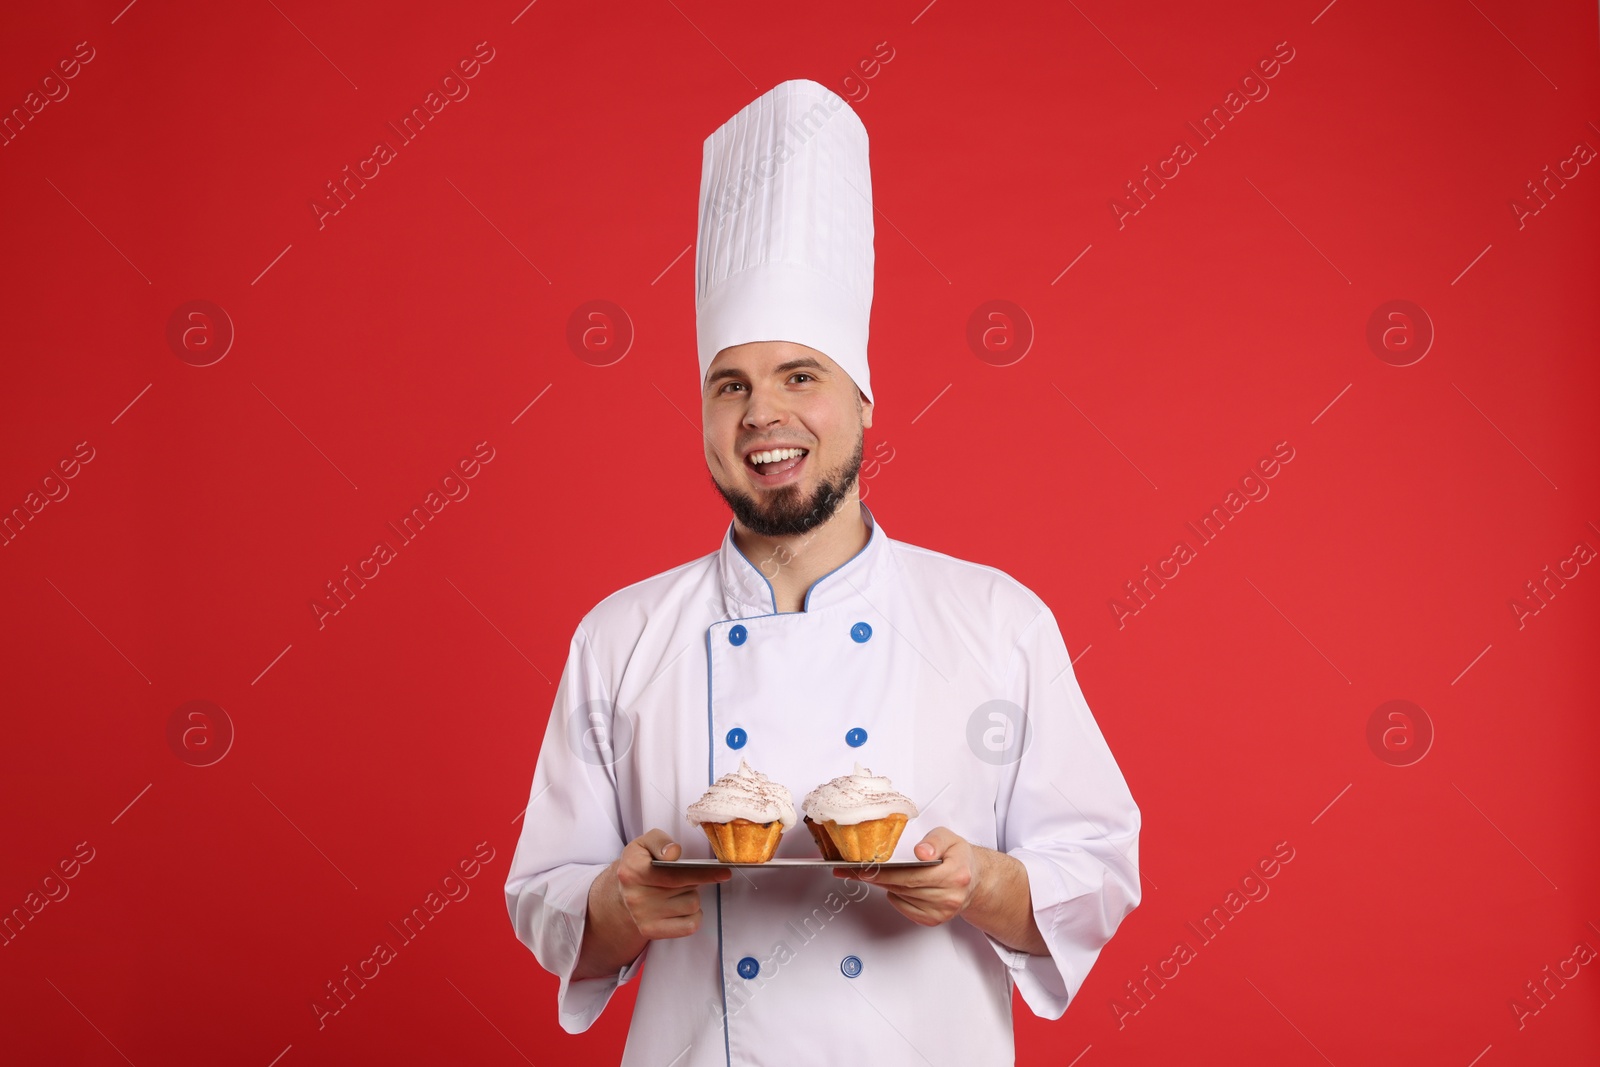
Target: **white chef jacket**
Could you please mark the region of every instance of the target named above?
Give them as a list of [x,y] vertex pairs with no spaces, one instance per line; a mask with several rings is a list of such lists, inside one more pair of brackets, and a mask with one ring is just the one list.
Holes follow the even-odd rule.
[[[751,562],[735,544],[731,521],[719,551],[619,590],[599,603],[577,626],[555,698],[505,890],[511,922],[543,967],[559,977],[558,1021],[571,1034],[589,1028],[620,984],[644,970],[623,1058],[623,1067],[817,1063],[849,1056],[889,1064],[1013,1064],[1012,983],[1036,1015],[1060,1018],[1104,945],[1141,898],[1137,859],[1140,813],[1081,692],[1053,614],[1039,597],[1002,571],[890,539],[863,503],[869,541],[856,555],[812,584],[801,612],[777,613],[769,561]],[[893,858],[912,859],[914,845],[937,825],[1022,861],[1047,956],[1014,951],[960,918],[927,928],[894,911],[882,889],[835,878],[829,869],[736,869],[730,881],[702,888],[703,925],[689,937],[656,940],[616,975],[573,981],[592,879],[638,834],[662,827],[690,857],[711,855],[709,843],[683,812],[718,777],[736,769],[741,758],[801,799],[813,787],[863,764],[918,803]],[[780,842],[777,856],[818,856],[810,834],[798,822]]]

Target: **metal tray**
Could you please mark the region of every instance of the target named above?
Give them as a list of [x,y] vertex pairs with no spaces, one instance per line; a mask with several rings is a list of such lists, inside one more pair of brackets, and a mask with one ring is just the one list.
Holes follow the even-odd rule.
[[776,857],[764,862],[724,862],[714,858],[669,860],[653,859],[652,866],[662,868],[699,869],[734,868],[758,868],[861,869],[876,868],[880,869],[919,868],[939,865],[943,860],[895,860],[876,862],[855,862],[817,858],[786,858]]

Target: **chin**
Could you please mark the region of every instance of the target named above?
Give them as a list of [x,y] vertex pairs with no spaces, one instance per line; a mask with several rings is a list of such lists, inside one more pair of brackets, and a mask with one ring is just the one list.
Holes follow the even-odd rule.
[[837,469],[829,471],[821,467],[803,472],[798,480],[775,486],[764,486],[748,475],[732,478],[726,484],[713,473],[711,481],[737,519],[750,531],[767,536],[789,536],[806,533],[829,520],[857,485],[863,449],[860,437],[848,462]]

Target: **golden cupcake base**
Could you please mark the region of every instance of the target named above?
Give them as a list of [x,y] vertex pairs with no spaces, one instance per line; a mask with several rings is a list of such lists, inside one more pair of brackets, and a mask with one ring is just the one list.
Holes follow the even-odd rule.
[[727,823],[702,823],[701,827],[710,842],[717,859],[723,862],[764,863],[774,855],[783,832],[782,822],[776,820],[766,823],[758,823],[742,818],[736,818]]
[[837,856],[828,856],[825,848],[824,858],[837,858],[850,862],[884,862],[890,860],[908,819],[905,814],[892,814],[887,817],[849,825],[841,825],[830,819],[820,824],[836,849]]

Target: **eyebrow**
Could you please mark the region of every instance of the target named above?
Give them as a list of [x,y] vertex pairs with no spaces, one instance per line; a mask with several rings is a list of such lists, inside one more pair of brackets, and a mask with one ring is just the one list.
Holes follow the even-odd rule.
[[[783,362],[774,368],[775,373],[785,373],[798,369],[812,369],[826,373],[826,368],[818,361],[811,357],[801,357]],[[736,368],[725,367],[710,373],[707,380],[707,387],[727,378],[744,377],[744,372]]]

